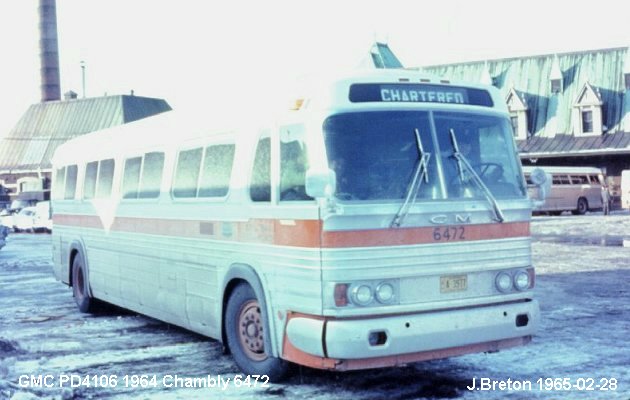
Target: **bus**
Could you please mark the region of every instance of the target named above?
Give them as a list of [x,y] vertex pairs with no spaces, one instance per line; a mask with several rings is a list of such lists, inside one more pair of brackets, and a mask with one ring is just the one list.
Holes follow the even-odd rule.
[[172,112],[78,137],[58,147],[53,159],[53,260],[56,279],[71,287],[80,312],[91,312],[104,301],[180,326],[221,341],[243,372],[281,380],[290,364],[339,371],[386,367],[477,352],[492,352],[529,343],[539,324],[539,307],[533,291],[535,281],[530,234],[531,207],[505,104],[497,89],[487,86],[456,84],[416,72],[399,70],[353,73],[308,87],[292,108],[269,123],[249,123],[226,129],[179,118]]
[[[534,212],[547,212],[553,215],[559,215],[565,211],[569,211],[575,215],[582,215],[589,211],[598,210],[602,210],[604,206],[602,198],[602,192],[606,187],[606,182],[604,174],[601,169],[592,167],[545,167],[536,167],[551,175],[551,188],[545,201],[540,207],[536,207]],[[530,191],[537,191],[536,186],[529,181],[530,174],[534,167],[523,167],[526,180]],[[610,199],[610,195],[606,198]]]

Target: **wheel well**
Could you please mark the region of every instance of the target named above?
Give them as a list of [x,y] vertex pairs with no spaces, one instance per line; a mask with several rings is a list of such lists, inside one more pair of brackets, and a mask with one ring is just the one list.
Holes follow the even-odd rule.
[[68,267],[69,275],[69,286],[72,287],[73,285],[72,277],[73,275],[73,270],[72,272],[74,260],[79,253],[78,249],[73,249],[71,252],[69,259],[69,269]]
[[237,286],[241,283],[245,283],[251,286],[249,282],[243,279],[239,278],[234,278],[228,282],[225,289],[223,294],[221,316],[221,334],[222,342],[227,353],[229,353],[229,350],[226,344],[227,343],[227,339],[225,325],[225,318],[227,303],[230,297],[236,286]]
[[583,200],[586,205],[587,210],[589,207],[589,203],[587,198],[582,196],[578,198],[578,202],[579,204],[580,200]]

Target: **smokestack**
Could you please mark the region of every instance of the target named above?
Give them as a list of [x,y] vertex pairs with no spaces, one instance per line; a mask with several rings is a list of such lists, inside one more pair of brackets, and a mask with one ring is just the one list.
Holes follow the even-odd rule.
[[39,12],[40,44],[41,80],[41,102],[60,100],[61,96],[60,85],[59,60],[57,31],[56,10],[56,0],[39,0]]

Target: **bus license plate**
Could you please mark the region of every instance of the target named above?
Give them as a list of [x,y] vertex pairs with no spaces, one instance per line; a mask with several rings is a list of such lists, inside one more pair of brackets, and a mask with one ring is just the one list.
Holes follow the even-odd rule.
[[465,291],[467,288],[467,275],[458,275],[454,276],[440,276],[440,293],[448,293],[452,292]]

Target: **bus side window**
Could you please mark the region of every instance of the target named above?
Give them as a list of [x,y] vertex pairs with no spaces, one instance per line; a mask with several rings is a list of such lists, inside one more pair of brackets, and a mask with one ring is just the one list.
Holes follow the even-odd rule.
[[65,174],[66,168],[62,167],[57,169],[55,175],[54,181],[52,189],[54,199],[62,199],[64,195],[65,181]]
[[588,184],[589,182],[587,176],[583,175],[573,175],[572,174],[571,179],[572,184]]
[[98,161],[89,162],[86,166],[84,184],[83,199],[92,199],[95,197],[96,189],[96,183],[98,168]]
[[115,164],[114,159],[107,159],[99,161],[99,170],[97,186],[96,194],[96,198],[102,199],[110,197],[112,189],[113,179]]
[[305,193],[305,179],[308,166],[307,154],[304,142],[291,136],[291,130],[300,134],[299,128],[294,129],[284,129],[281,131],[280,154],[280,201],[288,201],[311,200],[313,199]]
[[252,200],[256,202],[271,201],[271,188],[270,165],[271,159],[270,155],[271,145],[270,138],[261,138],[257,145],[253,168],[251,173],[250,196]]
[[180,151],[177,163],[175,178],[173,186],[173,196],[181,198],[196,198],[199,173],[201,162],[203,148],[195,148],[195,149]]
[[78,169],[77,165],[72,165],[67,167],[66,171],[65,184],[64,199],[74,199],[75,197]]
[[553,175],[552,179],[552,183],[556,185],[567,185],[571,183],[569,176],[565,175]]
[[165,157],[163,152],[151,152],[145,154],[144,157],[140,187],[138,194],[138,198],[144,199],[145,198],[156,198],[159,196],[164,166],[164,159]]
[[235,150],[235,144],[224,144],[220,145],[212,145],[206,148],[205,152],[198,197],[223,197],[227,195],[229,188],[229,183],[231,175]]
[[142,157],[135,157],[134,158],[130,158],[125,161],[123,176],[122,193],[122,199],[133,199],[137,198],[137,194],[140,176]]

